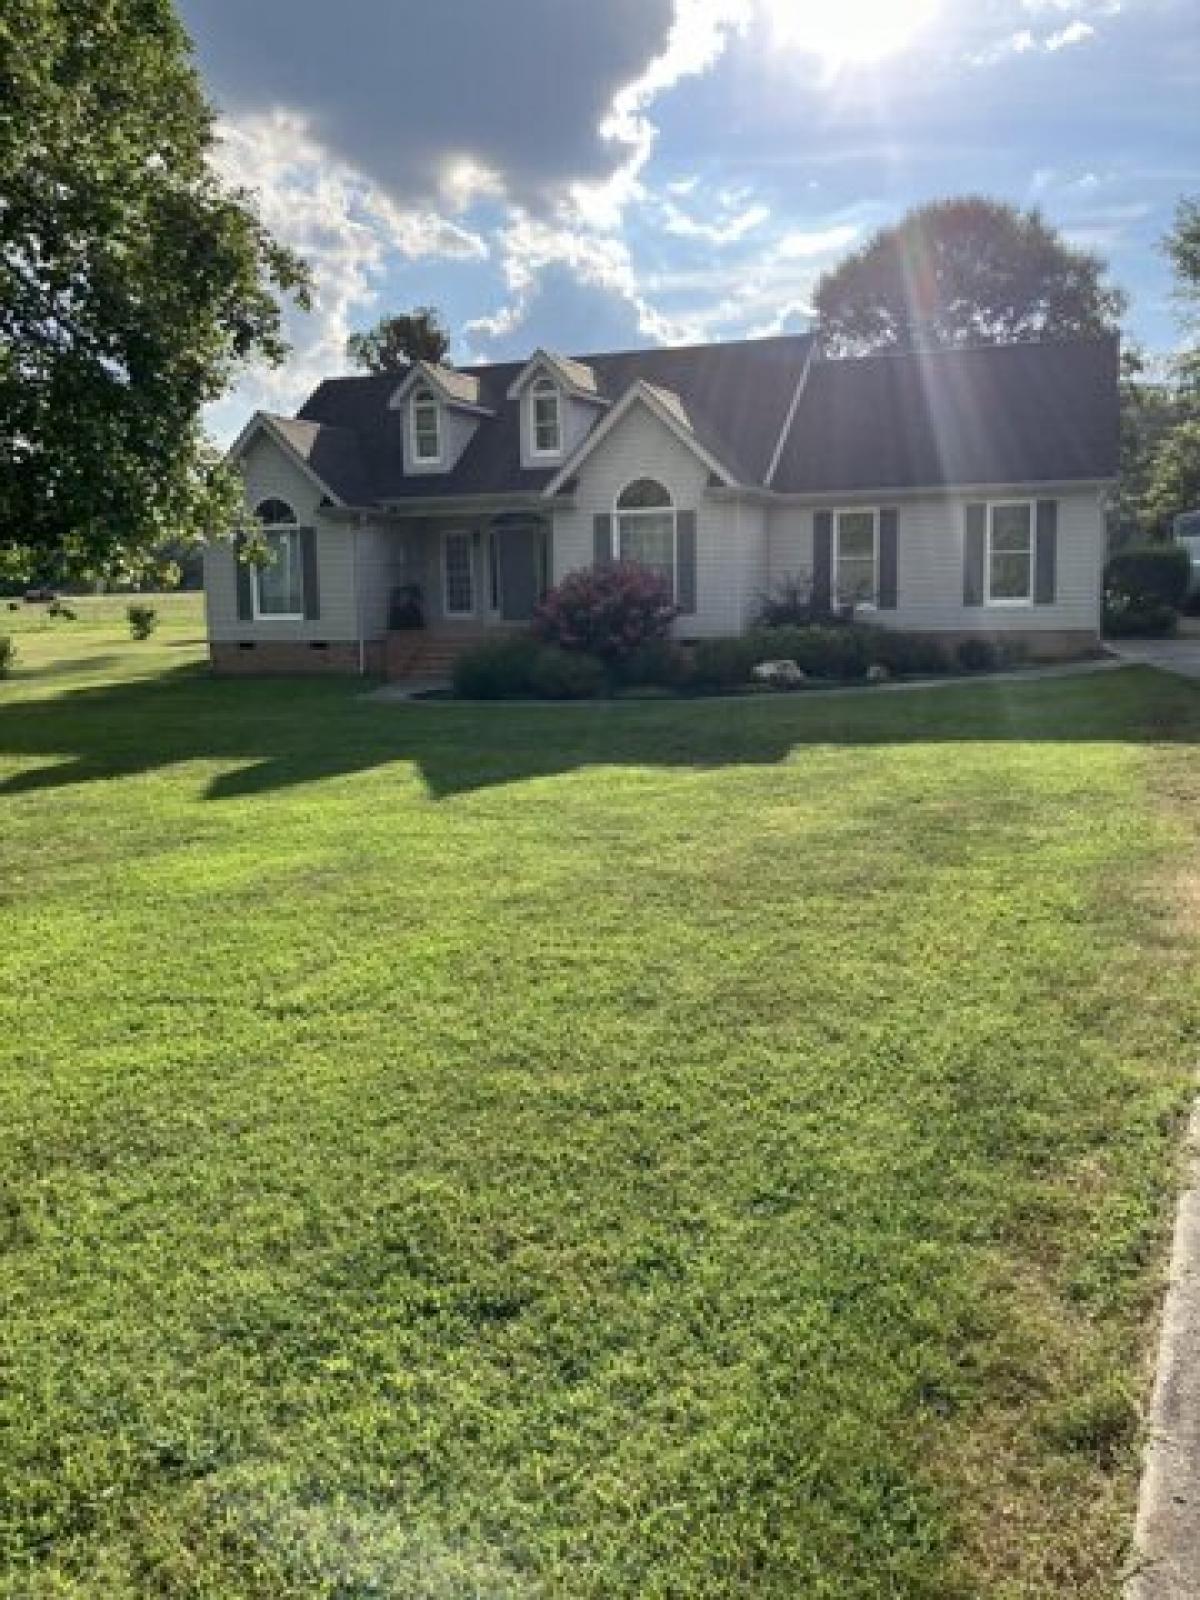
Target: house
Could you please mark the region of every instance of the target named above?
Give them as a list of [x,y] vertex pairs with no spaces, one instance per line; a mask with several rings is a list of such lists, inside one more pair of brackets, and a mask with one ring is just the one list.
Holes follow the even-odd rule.
[[[265,568],[239,561],[232,543],[214,543],[205,555],[208,626],[213,666],[223,671],[427,672],[488,630],[527,622],[545,589],[573,570],[616,559],[642,561],[667,576],[680,612],[674,631],[681,640],[738,633],[752,623],[763,592],[788,577],[803,577],[821,604],[855,604],[883,625],[935,635],[950,644],[970,634],[1021,641],[1037,656],[1067,655],[1095,647],[1099,632],[1105,500],[1118,470],[1118,349],[1114,339],[826,359],[809,335],[570,357],[539,349],[528,361],[455,369],[419,361],[402,373],[325,380],[293,418],[256,413],[233,447],[248,502],[277,558]],[[391,630],[394,595],[419,592],[426,627],[418,633]]]

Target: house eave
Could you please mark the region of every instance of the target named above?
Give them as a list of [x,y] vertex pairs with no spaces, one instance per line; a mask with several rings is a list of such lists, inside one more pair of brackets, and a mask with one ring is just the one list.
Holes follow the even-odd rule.
[[340,508],[346,504],[332,487],[314,470],[306,459],[275,424],[271,414],[260,411],[256,411],[229,448],[225,458],[227,462],[235,463],[243,457],[249,445],[259,432],[264,432],[324,495],[328,497],[333,506]]
[[994,496],[998,494],[1036,491],[1046,493],[1086,490],[1104,492],[1113,488],[1119,480],[1115,476],[1102,478],[1013,479],[977,482],[945,482],[914,486],[836,486],[818,491],[789,492],[754,486],[743,487],[711,486],[708,491],[710,498],[720,501],[746,500],[765,505],[828,505],[832,501],[899,501],[934,498],[960,498],[967,495]]

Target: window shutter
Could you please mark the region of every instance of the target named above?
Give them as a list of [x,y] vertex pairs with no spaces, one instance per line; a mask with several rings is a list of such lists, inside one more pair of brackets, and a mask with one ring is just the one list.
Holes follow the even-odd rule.
[[812,606],[817,613],[829,613],[832,603],[832,512],[824,509],[814,512],[813,526]]
[[612,564],[613,557],[612,542],[612,515],[608,513],[597,513],[594,517],[594,540],[593,563],[595,567],[604,567]]
[[877,604],[880,609],[896,609],[898,594],[898,510],[894,508],[882,508],[879,514],[879,589]]
[[240,533],[235,537],[233,551],[236,577],[237,614],[240,621],[253,621],[252,573],[249,566],[243,558],[246,542],[246,536]]
[[1057,542],[1058,504],[1057,500],[1042,500],[1036,504],[1035,604],[1054,604],[1056,597]]
[[676,602],[681,613],[687,615],[695,614],[697,607],[697,574],[696,513],[692,509],[678,512],[677,523]]
[[984,602],[984,574],[986,543],[987,507],[985,503],[968,503],[965,509],[963,584],[963,606],[982,606]]
[[321,616],[317,555],[317,534],[315,528],[307,527],[299,530],[305,619],[316,620]]

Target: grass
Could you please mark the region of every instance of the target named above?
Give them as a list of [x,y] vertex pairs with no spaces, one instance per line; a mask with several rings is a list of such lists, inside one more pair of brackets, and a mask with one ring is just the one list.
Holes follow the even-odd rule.
[[1200,690],[1149,672],[883,696],[564,707],[379,705],[348,682],[212,681],[200,669],[193,614],[137,645],[112,621],[61,625],[20,639],[23,668],[0,689],[0,1593],[7,1597],[323,1597],[868,1600],[1112,1596],[1128,1548],[1139,1414],[1199,1012],[1186,866],[1195,847]]

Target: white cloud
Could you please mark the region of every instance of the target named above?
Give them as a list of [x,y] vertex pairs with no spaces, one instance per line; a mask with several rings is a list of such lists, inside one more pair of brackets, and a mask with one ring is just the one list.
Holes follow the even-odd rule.
[[390,263],[430,258],[483,259],[489,251],[481,236],[429,210],[405,210],[366,178],[330,157],[299,116],[278,113],[225,120],[221,125],[213,165],[227,181],[254,191],[262,221],[276,238],[298,251],[311,267],[314,305],[308,314],[290,308],[285,317],[293,351],[285,368],[255,371],[243,391],[244,402],[266,408],[291,408],[318,380],[345,369],[344,345],[357,320],[376,301],[378,281]]
[[1062,29],[1048,36],[1044,41],[1044,47],[1047,51],[1052,52],[1095,38],[1096,30],[1092,25],[1077,19]]
[[813,230],[793,230],[785,234],[776,244],[773,252],[776,261],[796,260],[807,260],[832,254],[850,246],[862,231],[857,224],[844,223]]
[[755,204],[721,221],[703,221],[690,216],[674,203],[666,202],[662,208],[662,225],[667,232],[680,237],[699,240],[715,245],[725,245],[737,242],[769,220],[771,213],[767,205]]

